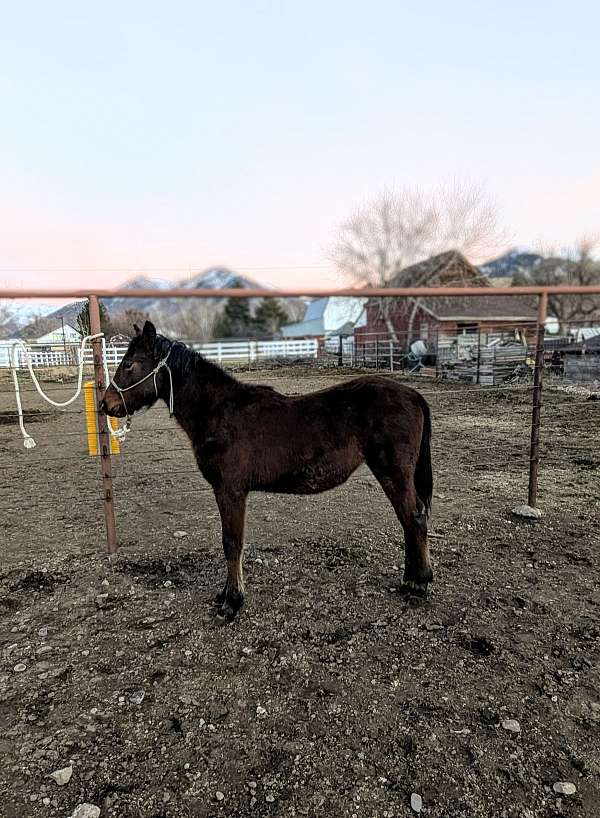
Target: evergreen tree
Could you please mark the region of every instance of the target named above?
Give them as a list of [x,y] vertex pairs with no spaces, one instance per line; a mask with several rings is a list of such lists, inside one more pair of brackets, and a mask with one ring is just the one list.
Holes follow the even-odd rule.
[[278,300],[274,298],[264,298],[260,303],[256,310],[254,318],[255,324],[258,331],[272,335],[284,324],[288,322],[288,315]]
[[214,333],[215,337],[247,337],[253,334],[254,328],[254,322],[250,311],[249,300],[246,298],[238,298],[234,297],[228,299],[224,309],[216,323]]
[[[87,336],[91,334],[90,325],[89,304],[86,300],[77,317],[77,328],[82,337]],[[99,302],[99,307],[101,330],[107,338],[113,334],[113,330],[108,312],[102,302]]]

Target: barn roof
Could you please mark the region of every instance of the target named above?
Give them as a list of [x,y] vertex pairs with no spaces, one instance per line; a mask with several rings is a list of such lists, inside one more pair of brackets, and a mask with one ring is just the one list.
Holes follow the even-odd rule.
[[322,317],[296,322],[280,327],[280,331],[283,337],[298,338],[309,336],[320,336],[325,334],[323,318]]
[[307,306],[304,316],[303,321],[310,321],[318,319],[322,319],[330,297],[323,297],[312,300]]
[[480,286],[485,287],[489,286],[488,279],[458,251],[451,250],[436,255],[405,268],[390,280],[390,286],[398,287],[407,286]]
[[467,320],[480,319],[505,321],[510,320],[520,321],[534,319],[537,313],[534,301],[522,296],[490,296],[483,293],[491,288],[489,280],[458,251],[452,250],[437,255],[404,269],[390,281],[390,286],[457,286],[482,287],[482,296],[473,296],[439,297],[422,299],[421,304],[431,315],[440,320]]
[[537,312],[534,302],[526,297],[518,296],[483,296],[475,296],[437,297],[423,300],[423,307],[438,319],[444,321],[477,319],[496,320],[532,320],[536,318]]

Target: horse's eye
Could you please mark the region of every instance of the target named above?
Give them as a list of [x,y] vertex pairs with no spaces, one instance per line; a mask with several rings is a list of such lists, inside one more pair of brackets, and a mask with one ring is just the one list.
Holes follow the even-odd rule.
[[126,371],[130,371],[133,367],[133,361],[129,361],[131,362],[124,362],[124,370]]

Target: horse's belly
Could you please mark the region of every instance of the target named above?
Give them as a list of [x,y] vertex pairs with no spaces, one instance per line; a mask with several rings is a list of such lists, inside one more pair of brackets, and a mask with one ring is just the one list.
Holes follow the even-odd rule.
[[306,463],[300,467],[291,469],[265,485],[261,486],[261,490],[284,493],[301,494],[311,494],[318,493],[335,488],[345,482],[362,462],[363,458],[359,453],[344,451],[333,457],[316,459]]

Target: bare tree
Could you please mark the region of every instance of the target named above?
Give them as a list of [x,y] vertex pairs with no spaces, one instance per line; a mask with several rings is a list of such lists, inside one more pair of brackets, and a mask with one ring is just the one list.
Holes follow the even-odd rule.
[[8,337],[9,331],[9,327],[7,325],[13,313],[13,308],[10,301],[1,300],[0,303],[0,338]]
[[310,300],[306,300],[299,298],[289,298],[281,300],[282,305],[288,316],[288,319],[290,323],[301,321],[303,318]]
[[172,315],[166,316],[161,322],[161,329],[168,334],[181,338],[192,340],[209,340],[213,337],[214,325],[223,308],[204,300],[196,299],[190,300],[186,299],[185,303],[179,306],[176,312]]
[[[513,279],[513,285],[579,285],[583,286],[600,284],[600,261],[594,259],[593,253],[599,245],[598,238],[584,237],[578,240],[572,249],[561,254],[545,251],[542,260],[532,267],[515,275]],[[570,323],[594,320],[600,320],[600,296],[584,296],[550,295],[548,299],[549,311],[558,321],[563,332]]]
[[40,315],[38,315],[33,317],[29,323],[20,330],[20,337],[31,339],[35,339],[47,334],[57,329],[57,320]]
[[132,337],[133,333],[133,325],[136,324],[141,327],[149,317],[148,313],[142,310],[133,308],[134,309],[126,309],[111,316],[111,325],[113,333],[126,337]]
[[[339,271],[357,283],[375,287],[404,286],[428,286],[436,272],[429,267],[413,268],[416,263],[449,250],[455,250],[465,254],[479,256],[502,243],[502,236],[498,228],[497,210],[494,202],[481,187],[474,185],[460,185],[455,183],[432,193],[425,193],[419,189],[405,188],[397,192],[385,191],[374,200],[356,211],[340,228],[331,254]],[[391,299],[383,298],[380,302],[380,311],[390,335],[397,340],[390,315]],[[412,300],[410,306],[413,319],[419,305],[418,301]]]

